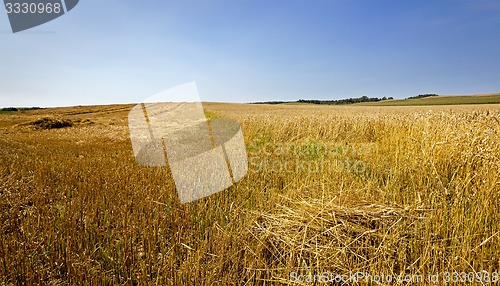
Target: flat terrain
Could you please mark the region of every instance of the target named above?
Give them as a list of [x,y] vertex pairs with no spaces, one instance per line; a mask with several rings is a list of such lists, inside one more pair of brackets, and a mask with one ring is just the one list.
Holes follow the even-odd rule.
[[[361,272],[371,275],[405,275],[410,280],[381,284],[400,285],[425,285],[429,274],[440,274],[439,285],[447,285],[444,272],[471,273],[485,282],[497,278],[500,263],[500,105],[410,106],[330,106],[298,105],[253,105],[205,103],[207,116],[229,118],[241,123],[248,154],[249,172],[239,183],[224,191],[192,203],[180,205],[169,169],[140,166],[135,162],[128,133],[127,114],[133,105],[73,107],[3,113],[0,118],[0,285],[287,285],[294,281],[306,281],[326,272],[339,275]],[[365,285],[370,281],[361,280],[358,284]]]
[[497,94],[464,95],[448,96],[444,95],[429,97],[412,99],[394,100],[387,100],[378,102],[360,103],[356,105],[375,106],[421,106],[444,105],[459,105],[482,104],[500,104],[500,93]]

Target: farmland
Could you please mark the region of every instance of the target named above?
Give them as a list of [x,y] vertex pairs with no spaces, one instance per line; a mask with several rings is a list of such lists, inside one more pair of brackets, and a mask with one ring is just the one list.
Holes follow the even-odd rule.
[[[269,105],[204,103],[208,118],[220,117],[232,119],[240,123],[244,134],[249,164],[248,174],[240,182],[226,190],[192,203],[180,204],[169,168],[142,167],[135,162],[128,133],[127,115],[132,105],[86,106],[7,112],[0,115],[0,284],[103,285],[272,285],[289,284],[291,279],[324,273],[346,274],[360,272],[376,275],[427,275],[446,272],[480,273],[483,282],[500,270],[500,112],[500,105],[409,106],[354,106]],[[446,284],[441,275],[440,285]]]
[[421,106],[444,105],[459,105],[482,104],[500,104],[500,94],[480,94],[478,95],[465,95],[443,96],[428,97],[420,98],[388,100],[377,102],[360,103],[357,105],[374,106]]

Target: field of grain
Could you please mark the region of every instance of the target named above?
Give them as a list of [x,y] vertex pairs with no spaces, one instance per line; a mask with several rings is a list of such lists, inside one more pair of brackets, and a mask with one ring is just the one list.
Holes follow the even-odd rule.
[[[436,285],[447,285],[444,272],[472,274],[486,285],[498,278],[500,254],[500,105],[396,107],[283,105],[253,105],[206,103],[204,107],[209,118],[219,117],[233,119],[241,124],[248,153],[249,172],[240,182],[226,190],[192,203],[180,204],[169,169],[140,166],[135,162],[128,133],[127,115],[132,105],[75,107],[0,113],[0,285],[313,285],[323,273],[346,275],[357,272],[373,275],[424,277],[438,273],[440,279]],[[415,278],[410,285],[430,284]],[[409,285],[401,280],[382,285]],[[458,275],[457,284],[469,284]],[[360,280],[361,286],[374,281]]]

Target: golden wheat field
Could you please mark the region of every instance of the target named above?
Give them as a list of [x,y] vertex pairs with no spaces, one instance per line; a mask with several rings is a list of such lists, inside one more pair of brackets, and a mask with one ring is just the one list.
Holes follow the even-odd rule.
[[322,283],[342,285],[433,285],[464,284],[491,285],[497,283],[500,257],[500,105],[405,107],[278,105],[204,103],[208,118],[229,118],[241,123],[249,162],[248,173],[240,182],[226,190],[192,203],[180,204],[168,167],[142,167],[135,162],[128,133],[127,114],[133,105],[94,106],[45,109],[0,114],[0,285],[317,285]]

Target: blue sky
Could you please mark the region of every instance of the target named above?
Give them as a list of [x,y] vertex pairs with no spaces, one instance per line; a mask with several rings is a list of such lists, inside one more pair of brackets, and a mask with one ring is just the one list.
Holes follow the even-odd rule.
[[451,94],[500,93],[500,0],[461,1],[359,0],[256,0],[150,1],[109,0],[82,0],[73,10],[56,20],[30,30],[12,34],[6,13],[0,12],[0,106],[59,106],[138,102],[162,90],[195,80],[203,101],[240,102],[309,99],[336,99],[361,96],[402,98],[425,93]]

